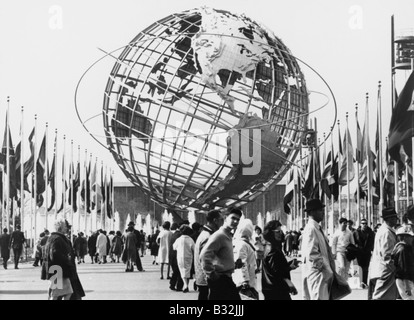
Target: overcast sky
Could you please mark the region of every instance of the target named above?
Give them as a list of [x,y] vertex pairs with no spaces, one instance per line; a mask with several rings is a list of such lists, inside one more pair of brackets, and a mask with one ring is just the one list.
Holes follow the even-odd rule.
[[[36,1],[0,1],[0,136],[3,132],[7,97],[11,97],[10,108],[11,128],[17,144],[21,115],[21,106],[24,106],[24,128],[26,138],[34,125],[34,118],[37,114],[38,138],[39,144],[45,130],[45,123],[49,124],[49,150],[52,150],[55,129],[58,129],[59,153],[63,152],[63,135],[66,135],[66,154],[70,157],[71,139],[74,143],[74,159],[80,145],[82,160],[87,148],[89,154],[115,171],[115,181],[126,181],[110,153],[89,135],[78,118],[75,107],[75,91],[82,75],[96,61],[104,55],[101,50],[110,51],[125,45],[141,31],[156,21],[169,15],[204,5],[246,15],[270,28],[282,40],[292,53],[319,73],[333,91],[338,107],[338,116],[343,131],[345,124],[345,113],[350,112],[349,122],[352,138],[355,144],[355,103],[360,105],[359,120],[362,128],[365,117],[365,93],[370,93],[370,129],[374,138],[378,82],[382,81],[383,130],[384,140],[388,130],[391,112],[390,99],[391,31],[389,26],[394,13],[396,33],[414,31],[414,2],[410,0],[387,1],[359,0],[348,1],[308,0],[274,1],[257,0],[217,1],[131,1],[127,0],[109,1]],[[107,78],[114,61],[108,58],[93,67],[81,82],[77,103],[83,122],[93,116],[97,116],[94,121],[88,121],[85,125],[103,142],[100,126],[103,95]],[[327,94],[330,100],[326,107],[312,114],[317,120],[320,134],[328,132],[334,121],[334,105],[327,86],[306,65],[302,64],[310,95],[311,111],[320,108],[325,100],[317,92]],[[400,70],[398,74],[397,89],[401,90],[407,73]]]

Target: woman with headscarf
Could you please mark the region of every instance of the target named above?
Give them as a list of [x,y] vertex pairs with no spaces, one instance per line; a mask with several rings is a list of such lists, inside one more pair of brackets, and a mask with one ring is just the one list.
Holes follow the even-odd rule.
[[122,233],[119,231],[118,230],[112,240],[112,244],[111,251],[116,258],[117,258],[116,262],[118,263],[120,262],[120,258],[122,254],[122,248],[123,244],[122,237]]
[[[81,300],[85,295],[76,270],[75,255],[67,235],[71,227],[66,219],[60,219],[55,222],[55,230],[57,231],[51,234],[47,242],[45,249],[46,254],[43,261],[41,280],[50,280],[49,295],[49,300],[56,300],[60,299],[65,300]],[[59,270],[63,279],[59,279]]]
[[252,288],[256,291],[256,272],[257,265],[254,245],[252,243],[252,239],[254,228],[252,221],[249,219],[244,219],[239,222],[233,238],[233,249],[235,265],[235,269],[232,275],[233,281],[239,291],[248,288]]
[[267,223],[264,228],[263,236],[270,246],[270,250],[265,255],[262,265],[262,290],[265,300],[291,300],[290,294],[297,295],[297,290],[291,280],[290,271],[297,268],[297,264],[288,262],[281,249],[281,240],[280,233],[281,223],[275,219]]

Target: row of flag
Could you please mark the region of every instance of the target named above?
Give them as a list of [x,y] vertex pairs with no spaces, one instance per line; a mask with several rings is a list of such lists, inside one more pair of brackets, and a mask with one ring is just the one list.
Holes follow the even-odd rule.
[[[325,144],[324,155],[320,154],[321,148],[310,149],[304,165],[299,163],[291,168],[287,175],[287,181],[284,199],[284,211],[289,214],[291,210],[291,203],[294,198],[294,192],[299,190],[300,197],[307,199],[318,198],[322,200],[326,197],[337,202],[342,187],[347,186],[356,178],[357,189],[355,195],[362,199],[368,197],[371,193],[373,203],[378,204],[382,200],[383,206],[394,205],[395,186],[395,178],[394,174],[398,174],[397,179],[406,178],[407,193],[412,194],[413,190],[412,157],[412,139],[414,135],[414,106],[413,102],[414,80],[414,70],[409,77],[399,96],[395,93],[395,98],[385,151],[382,153],[381,136],[381,85],[378,89],[376,130],[374,151],[371,147],[368,124],[369,120],[368,95],[367,100],[364,129],[360,129],[357,111],[355,115],[356,121],[356,146],[353,145],[348,125],[348,118],[343,140],[341,138],[341,132],[338,124],[338,150],[334,150],[332,132],[328,151]],[[398,172],[394,172],[395,163],[398,163]]]
[[[3,142],[0,157],[0,200],[6,209],[8,203],[15,203],[19,209],[25,206],[25,198],[30,194],[38,209],[44,206],[48,213],[54,209],[56,214],[62,212],[67,205],[71,208],[72,213],[77,212],[81,204],[85,212],[90,213],[93,209],[98,213],[105,214],[110,220],[113,216],[113,180],[112,173],[105,170],[102,163],[100,170],[100,182],[98,176],[98,165],[96,160],[93,164],[91,155],[89,158],[85,155],[84,165],[81,166],[80,160],[76,161],[70,160],[68,164],[64,152],[61,158],[62,164],[61,168],[62,172],[58,175],[57,131],[54,141],[53,158],[49,162],[46,147],[48,134],[44,133],[38,153],[35,149],[36,131],[35,126],[28,137],[30,156],[26,160],[22,152],[23,139],[14,147],[7,113]],[[9,216],[13,219],[14,210],[10,209]],[[79,197],[82,203],[78,203]],[[84,179],[81,181],[81,174]]]

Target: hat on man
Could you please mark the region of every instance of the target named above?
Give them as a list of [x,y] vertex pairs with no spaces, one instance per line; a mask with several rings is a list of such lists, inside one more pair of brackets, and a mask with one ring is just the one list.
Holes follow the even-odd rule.
[[384,220],[390,218],[394,217],[398,217],[398,216],[397,212],[396,212],[394,207],[389,207],[382,210],[382,217]]
[[135,223],[132,221],[131,220],[128,224],[128,226],[135,226]]
[[397,235],[407,235],[414,236],[414,233],[411,227],[409,226],[403,226],[399,228],[398,228],[396,232]]
[[320,201],[322,200],[316,199],[312,199],[306,202],[306,206],[305,211],[308,212],[320,209],[322,209],[326,206]]

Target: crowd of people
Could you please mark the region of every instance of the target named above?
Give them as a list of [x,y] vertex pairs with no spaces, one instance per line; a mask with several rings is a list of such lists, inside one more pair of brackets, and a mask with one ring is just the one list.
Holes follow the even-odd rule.
[[[414,206],[409,207],[400,225],[395,208],[386,208],[382,210],[383,223],[370,228],[366,219],[361,219],[359,228],[353,228],[353,221],[340,217],[337,230],[329,237],[325,235],[320,224],[324,219],[324,205],[319,199],[313,199],[306,203],[307,222],[305,227],[297,231],[293,230],[283,231],[279,220],[268,221],[263,229],[249,219],[243,218],[240,209],[232,208],[223,212],[214,209],[206,214],[206,223],[202,225],[196,222],[190,225],[188,220],[171,223],[167,221],[149,235],[135,229],[135,224],[130,221],[125,232],[98,230],[87,237],[81,232],[76,235],[69,236],[71,226],[64,218],[55,222],[55,232],[43,231],[36,244],[34,267],[41,266],[41,279],[50,280],[49,299],[81,299],[85,294],[77,274],[76,264],[85,263],[85,256],[89,255],[91,264],[121,263],[125,264],[125,272],[144,271],[140,258],[147,254],[152,255],[152,264],[160,266],[160,280],[168,279],[169,290],[186,293],[191,290],[198,291],[198,300],[259,300],[259,286],[265,300],[289,300],[299,292],[291,280],[290,272],[302,264],[302,291],[304,300],[328,300],[339,299],[352,292],[347,280],[356,272],[360,273],[360,287],[368,289],[368,299],[379,300],[414,300],[414,253],[413,244]],[[0,238],[0,250],[5,270],[12,249],[16,270],[26,240],[18,225],[11,235],[6,228]],[[54,273],[50,271],[53,266],[61,267],[63,274],[62,284],[58,289],[55,284]],[[261,272],[261,287],[257,280]],[[193,278],[193,287],[189,286]]]

